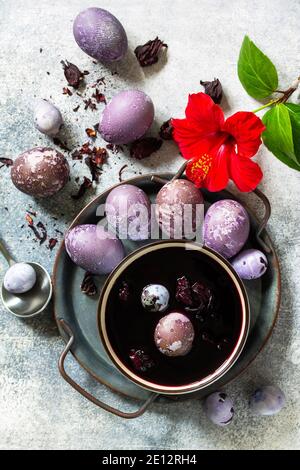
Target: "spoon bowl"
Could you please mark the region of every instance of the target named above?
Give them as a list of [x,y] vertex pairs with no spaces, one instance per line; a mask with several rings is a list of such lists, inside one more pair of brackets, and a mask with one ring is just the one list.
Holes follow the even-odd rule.
[[[28,262],[29,265],[32,266],[36,273],[36,281],[32,289],[25,293],[19,294],[13,294],[6,290],[2,282],[0,293],[2,301],[5,307],[9,312],[18,317],[27,318],[33,317],[41,313],[46,308],[50,301],[52,296],[52,282],[50,276],[44,267],[37,263],[32,262]],[[0,238],[0,250],[10,266],[15,265],[15,260],[10,255]]]
[[6,290],[2,283],[1,292],[2,301],[8,311],[13,314],[20,317],[27,318],[37,315],[43,311],[49,303],[52,295],[52,286],[51,279],[47,271],[42,266],[37,263],[31,263],[26,263],[33,267],[36,273],[37,278],[34,287],[28,292],[21,294],[12,294]]

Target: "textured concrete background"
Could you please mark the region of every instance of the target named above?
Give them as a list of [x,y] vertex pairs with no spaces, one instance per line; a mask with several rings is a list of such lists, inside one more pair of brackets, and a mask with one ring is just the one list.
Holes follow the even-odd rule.
[[[222,81],[226,94],[225,113],[253,109],[258,106],[242,89],[236,74],[236,63],[243,36],[246,32],[272,59],[280,71],[281,86],[286,88],[299,73],[300,37],[299,33],[300,5],[299,0],[214,0],[184,0],[149,1],[107,0],[92,3],[86,0],[39,0],[0,0],[0,106],[0,154],[13,158],[21,152],[38,144],[48,144],[48,139],[33,129],[31,109],[34,97],[51,98],[60,107],[66,122],[66,138],[73,147],[86,141],[85,129],[98,121],[100,112],[84,111],[82,106],[76,115],[72,110],[81,101],[79,97],[62,95],[62,87],[66,85],[59,60],[67,59],[90,71],[89,83],[102,76],[107,76],[106,96],[110,99],[118,90],[135,87],[145,90],[152,98],[156,107],[155,133],[161,122],[171,116],[182,116],[188,93],[200,90],[199,79],[209,80],[216,76]],[[300,220],[299,191],[300,175],[284,166],[265,149],[260,149],[258,159],[266,174],[262,186],[272,203],[273,212],[269,227],[280,256],[283,276],[283,298],[279,320],[274,333],[265,350],[242,377],[226,388],[236,401],[236,415],[232,424],[225,429],[217,428],[206,420],[200,402],[190,401],[184,404],[155,404],[145,416],[129,422],[119,419],[99,410],[74,392],[59,376],[56,363],[64,342],[59,337],[50,310],[45,316],[26,322],[12,317],[0,308],[0,448],[128,449],[132,448],[163,449],[285,449],[300,448],[299,407],[300,367],[300,316],[299,283],[300,244],[299,227]],[[19,260],[31,260],[44,263],[51,271],[56,249],[50,252],[46,244],[41,247],[34,241],[32,232],[24,224],[25,209],[37,210],[37,219],[47,225],[49,236],[55,236],[55,227],[63,231],[79,210],[92,196],[92,192],[76,203],[70,198],[76,187],[74,177],[89,173],[79,162],[72,170],[72,181],[64,191],[51,200],[37,201],[18,192],[10,181],[8,168],[0,169],[0,234],[9,244],[12,253]],[[120,19],[127,31],[131,50],[123,63],[109,69],[93,63],[77,46],[72,35],[72,21],[79,11],[94,4],[108,9]],[[126,162],[129,166],[124,176],[131,176],[136,172],[146,173],[154,168],[158,171],[177,168],[181,162],[173,143],[165,143],[159,153],[140,163],[130,160],[126,154],[111,155],[96,191],[101,191],[117,181],[119,168]],[[287,406],[278,416],[263,419],[252,417],[247,410],[247,395],[255,386],[267,382],[274,382],[282,387],[287,397]],[[158,65],[143,70],[138,65],[131,51],[138,45],[157,35],[169,44],[167,59]],[[110,402],[126,407],[126,403],[93,380],[70,359],[69,370],[83,385]],[[6,265],[1,257],[0,272],[2,278]]]

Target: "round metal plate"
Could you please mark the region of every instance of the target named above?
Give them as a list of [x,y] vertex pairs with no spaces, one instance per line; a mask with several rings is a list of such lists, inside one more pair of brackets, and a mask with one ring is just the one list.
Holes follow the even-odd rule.
[[[73,263],[68,256],[62,242],[56,257],[53,274],[54,294],[54,308],[56,321],[62,318],[70,325],[75,337],[75,341],[71,351],[74,356],[81,366],[89,372],[95,379],[111,388],[112,390],[133,398],[144,399],[148,397],[150,393],[136,385],[120,373],[111,362],[106,353],[100,339],[97,326],[97,306],[98,296],[91,298],[81,293],[80,286],[85,272]],[[264,230],[263,239],[273,249],[268,256],[269,268],[266,274],[259,280],[245,281],[251,308],[251,324],[247,343],[240,357],[233,367],[217,382],[210,387],[193,394],[199,397],[219,388],[239,375],[254,359],[267,341],[273,329],[279,309],[280,297],[280,274],[277,256],[268,233]],[[79,214],[72,223],[71,227],[79,224],[96,223],[100,220],[96,215],[97,207],[105,202],[111,187],[88,204]],[[121,182],[138,185],[154,200],[160,185],[151,181],[151,175],[146,175]],[[238,199],[227,191],[216,193],[202,191],[207,205],[222,199]],[[251,221],[251,231],[247,247],[258,247],[255,236],[255,232],[259,223],[247,207]],[[127,254],[149,242],[137,242],[125,241],[124,245]],[[99,294],[106,277],[102,276],[96,279]],[[170,179],[173,175],[159,175],[164,178]]]

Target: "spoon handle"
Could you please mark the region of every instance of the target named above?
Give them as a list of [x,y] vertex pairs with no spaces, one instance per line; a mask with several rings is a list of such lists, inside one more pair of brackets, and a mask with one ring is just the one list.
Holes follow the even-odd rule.
[[9,266],[13,266],[11,265],[15,264],[15,261],[11,256],[3,242],[3,241],[0,237],[0,252],[2,253],[9,265]]

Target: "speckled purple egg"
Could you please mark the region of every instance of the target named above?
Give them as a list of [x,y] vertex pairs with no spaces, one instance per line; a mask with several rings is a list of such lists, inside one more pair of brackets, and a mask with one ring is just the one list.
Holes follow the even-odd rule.
[[91,273],[100,275],[110,273],[124,257],[124,248],[122,242],[113,234],[100,225],[85,224],[83,225],[79,225],[68,231],[65,238],[65,245],[67,252],[74,263]]
[[193,325],[187,316],[179,312],[172,312],[160,319],[156,327],[154,337],[155,343],[158,349],[162,354],[173,357],[180,356],[184,356],[190,352],[193,342],[195,334]]
[[73,28],[73,33],[78,46],[88,55],[101,62],[113,62],[122,59],[127,52],[128,44],[126,33],[120,21],[113,15],[109,12],[101,8],[91,7],[78,14],[74,21]]
[[36,273],[34,269],[30,264],[24,263],[15,263],[9,268],[4,277],[3,281],[5,289],[9,292],[15,294],[21,294],[27,292],[32,289],[36,282]]
[[63,188],[68,181],[70,172],[69,165],[65,157],[54,149],[46,147],[36,147],[21,154],[14,162],[11,172],[12,183],[21,191],[32,196],[45,198],[54,195]]
[[232,261],[232,265],[240,277],[247,280],[256,279],[262,276],[266,271],[268,266],[268,262],[266,256],[260,250],[254,249],[247,249],[239,253]]
[[151,210],[151,206],[149,198],[143,190],[133,185],[127,184],[122,184],[113,189],[109,194],[106,200],[106,205],[105,207],[107,220],[113,230],[121,239],[142,240],[148,239],[150,232]]
[[[157,221],[163,232],[171,238],[190,238],[195,231],[200,229],[203,206],[203,197],[199,189],[190,181],[183,179],[177,179],[164,185],[157,194],[155,212]],[[199,223],[199,228],[197,225],[197,220]]]
[[48,101],[44,99],[40,99],[36,101],[34,109],[34,119],[35,127],[42,133],[52,137],[58,134],[63,123],[62,116],[58,108]]
[[234,415],[234,411],[233,402],[231,398],[227,394],[223,392],[214,392],[207,397],[205,401],[205,405],[204,406],[207,417],[215,424],[221,426],[226,426],[231,423]]
[[142,137],[150,127],[154,118],[154,106],[150,97],[143,92],[138,90],[129,90],[121,92],[114,96],[104,109],[100,118],[99,131],[105,141],[115,144],[126,144],[136,140]]
[[249,235],[250,223],[248,213],[242,205],[236,201],[228,199],[226,200],[221,200],[211,205],[206,214],[204,222],[204,244],[213,249],[226,258],[230,258],[237,254],[243,247]]

